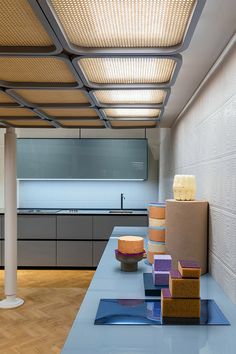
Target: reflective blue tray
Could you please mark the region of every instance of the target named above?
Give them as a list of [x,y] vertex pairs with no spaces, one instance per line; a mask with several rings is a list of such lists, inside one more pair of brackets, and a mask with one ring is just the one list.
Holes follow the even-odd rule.
[[97,325],[231,325],[213,299],[205,299],[201,300],[201,314],[200,319],[192,318],[161,318],[161,300],[133,299],[101,299],[99,305],[94,324]]

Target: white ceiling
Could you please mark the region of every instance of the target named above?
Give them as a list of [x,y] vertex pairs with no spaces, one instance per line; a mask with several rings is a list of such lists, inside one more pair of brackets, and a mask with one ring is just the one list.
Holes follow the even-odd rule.
[[190,45],[185,52],[181,53],[183,58],[183,63],[177,78],[176,82],[172,88],[170,97],[166,107],[165,112],[162,118],[161,127],[171,127],[171,126],[178,115],[192,96],[195,91],[223,50],[236,30],[236,0],[206,0],[206,3],[192,38]]

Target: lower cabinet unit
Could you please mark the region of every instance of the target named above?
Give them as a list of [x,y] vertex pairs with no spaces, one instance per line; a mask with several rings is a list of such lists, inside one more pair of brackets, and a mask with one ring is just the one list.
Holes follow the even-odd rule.
[[90,241],[57,241],[57,266],[66,267],[92,267],[92,242]]
[[2,257],[2,243],[3,243],[0,239],[0,266],[4,265],[3,264]]
[[[18,216],[18,266],[27,267],[96,267],[98,264],[105,248],[108,240],[115,226],[147,226],[148,222],[148,218],[146,214],[136,215],[110,215],[106,214],[71,215],[58,215],[54,214],[44,215],[38,214],[36,215],[22,214]],[[0,214],[0,266],[4,266],[4,216]]]
[[[18,240],[17,247],[18,258],[17,262],[18,266],[34,267],[56,267],[56,241],[46,241],[44,240],[40,241],[36,240],[31,241],[27,240],[26,241]],[[4,265],[4,241],[2,241],[2,260]]]
[[107,244],[107,241],[93,241],[93,265],[94,267],[98,266],[100,260],[102,256],[104,250]]

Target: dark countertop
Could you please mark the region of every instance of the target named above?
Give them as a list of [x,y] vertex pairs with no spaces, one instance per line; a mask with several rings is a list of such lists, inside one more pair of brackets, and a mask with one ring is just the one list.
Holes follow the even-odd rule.
[[[76,209],[72,208],[68,209],[59,209],[61,208],[56,209],[36,208],[21,208],[19,209],[18,210],[18,214],[23,215],[77,215],[130,215],[128,216],[135,215],[146,215],[148,214],[147,209],[122,209],[124,210],[116,209]],[[4,214],[4,209],[0,209],[0,214]]]

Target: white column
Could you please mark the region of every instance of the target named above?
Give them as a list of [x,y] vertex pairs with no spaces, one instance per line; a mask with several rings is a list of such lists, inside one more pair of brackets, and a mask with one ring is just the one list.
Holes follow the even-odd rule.
[[14,128],[7,128],[5,135],[4,158],[4,188],[5,210],[5,292],[6,298],[0,302],[0,308],[14,308],[20,306],[25,302],[21,299],[16,297],[17,289],[17,200],[16,167],[16,136]]

